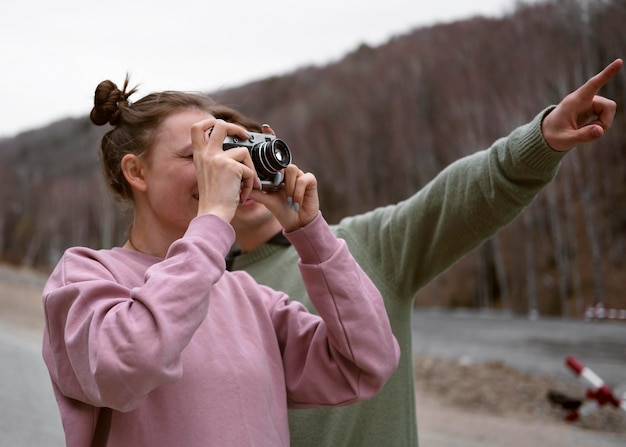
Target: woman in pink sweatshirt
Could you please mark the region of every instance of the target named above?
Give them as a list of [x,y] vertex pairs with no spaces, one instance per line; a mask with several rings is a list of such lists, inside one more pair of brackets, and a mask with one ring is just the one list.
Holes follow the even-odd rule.
[[[351,256],[342,240],[335,238],[319,211],[316,178],[290,164],[285,170],[284,185],[278,192],[263,192],[247,147],[222,150],[227,135],[247,139],[244,128],[215,119],[209,112],[213,102],[205,96],[180,92],[156,92],[130,104],[127,78],[122,90],[108,80],[98,85],[91,117],[93,124],[114,126],[102,139],[101,160],[106,180],[117,197],[132,204],[134,216],[126,245],[105,251],[78,247],[67,250],[50,277],[42,294],[46,320],[43,351],[69,446],[289,446],[287,409],[349,404],[375,396],[396,367],[400,356],[379,292]],[[259,285],[244,272],[226,272],[224,259],[235,239],[230,222],[238,206],[245,207],[248,200],[263,202],[282,223],[285,235],[299,252],[301,273],[320,316],[308,313],[305,308],[282,293]]]

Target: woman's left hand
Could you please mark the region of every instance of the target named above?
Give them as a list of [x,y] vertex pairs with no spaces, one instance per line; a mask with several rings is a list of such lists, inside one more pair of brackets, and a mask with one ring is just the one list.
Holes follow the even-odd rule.
[[274,192],[265,192],[258,190],[253,190],[249,198],[263,204],[274,214],[286,232],[294,231],[305,226],[313,220],[319,212],[319,200],[317,188],[317,180],[312,173],[305,173],[294,164],[290,164],[284,171],[284,187]]

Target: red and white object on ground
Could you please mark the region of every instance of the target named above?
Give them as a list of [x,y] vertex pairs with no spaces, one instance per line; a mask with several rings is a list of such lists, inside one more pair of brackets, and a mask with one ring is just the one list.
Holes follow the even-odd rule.
[[609,386],[594,372],[589,368],[584,365],[575,357],[570,355],[566,359],[566,364],[574,373],[574,374],[591,386],[586,393],[585,400],[582,405],[578,408],[569,412],[565,418],[569,421],[575,421],[605,405],[611,405],[626,412],[626,393],[620,396],[613,392]]

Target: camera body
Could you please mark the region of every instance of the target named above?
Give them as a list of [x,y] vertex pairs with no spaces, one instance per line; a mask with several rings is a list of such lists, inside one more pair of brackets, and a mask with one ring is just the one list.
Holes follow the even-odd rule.
[[274,191],[279,189],[282,185],[283,177],[282,170],[290,164],[292,158],[291,153],[286,143],[273,135],[253,132],[248,132],[248,139],[243,141],[240,137],[227,136],[223,143],[223,150],[227,150],[238,147],[244,147],[248,149],[257,174],[261,182],[261,186],[264,191]]

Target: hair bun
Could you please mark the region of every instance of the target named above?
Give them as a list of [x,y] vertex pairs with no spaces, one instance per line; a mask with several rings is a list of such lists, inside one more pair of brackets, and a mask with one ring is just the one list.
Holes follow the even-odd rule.
[[96,125],[103,125],[108,123],[114,126],[119,124],[121,112],[122,108],[129,105],[127,98],[137,90],[133,89],[126,94],[126,90],[129,80],[127,75],[123,90],[119,89],[116,84],[109,80],[102,81],[96,88],[94,96],[94,106],[90,114],[91,121]]

